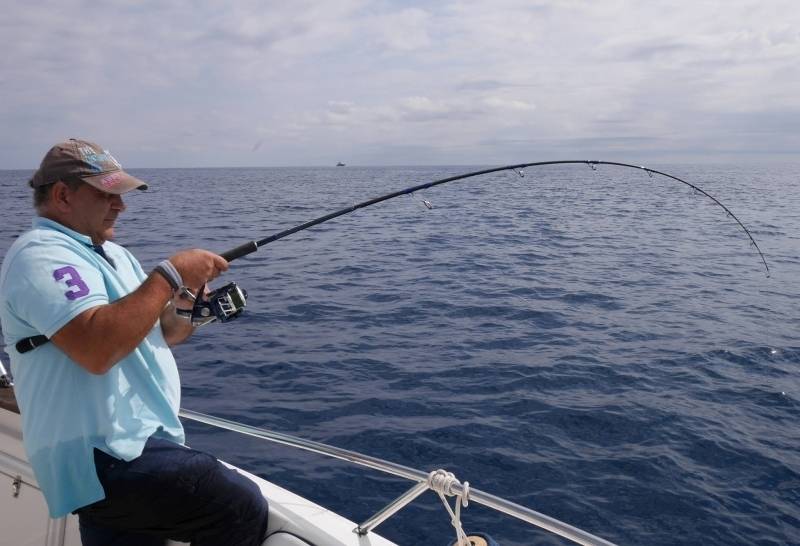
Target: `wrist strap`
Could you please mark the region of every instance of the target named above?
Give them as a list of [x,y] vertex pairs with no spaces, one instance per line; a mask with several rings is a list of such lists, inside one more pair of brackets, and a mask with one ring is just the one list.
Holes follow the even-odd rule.
[[170,285],[174,293],[181,289],[183,285],[183,281],[181,275],[169,260],[163,260],[153,269],[165,278]]
[[187,320],[191,321],[192,319],[193,314],[193,310],[182,309],[176,307],[175,310],[176,315]]

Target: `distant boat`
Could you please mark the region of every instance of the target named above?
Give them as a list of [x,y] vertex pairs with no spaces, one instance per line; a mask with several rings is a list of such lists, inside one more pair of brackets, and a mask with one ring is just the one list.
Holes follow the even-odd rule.
[[345,165],[346,164],[342,162],[338,162],[336,166],[339,167],[344,167]]

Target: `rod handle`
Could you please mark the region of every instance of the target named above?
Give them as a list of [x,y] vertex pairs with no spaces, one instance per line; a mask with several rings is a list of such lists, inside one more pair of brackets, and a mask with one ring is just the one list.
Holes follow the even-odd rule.
[[258,247],[257,243],[255,241],[251,241],[246,243],[225,252],[220,255],[229,262],[246,255],[257,251]]

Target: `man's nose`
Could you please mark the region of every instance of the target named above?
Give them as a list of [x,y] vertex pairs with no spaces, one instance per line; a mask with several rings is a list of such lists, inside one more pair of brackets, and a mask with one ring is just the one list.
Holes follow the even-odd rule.
[[126,206],[123,201],[122,196],[118,195],[116,195],[112,197],[112,208],[119,211],[119,212],[123,212],[126,208]]

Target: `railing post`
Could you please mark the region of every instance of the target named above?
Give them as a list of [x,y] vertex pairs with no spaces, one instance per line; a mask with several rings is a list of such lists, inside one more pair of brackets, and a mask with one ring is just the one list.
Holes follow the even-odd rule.
[[378,512],[359,525],[354,531],[359,535],[366,535],[381,523],[396,513],[423,493],[429,489],[427,482],[419,482]]

